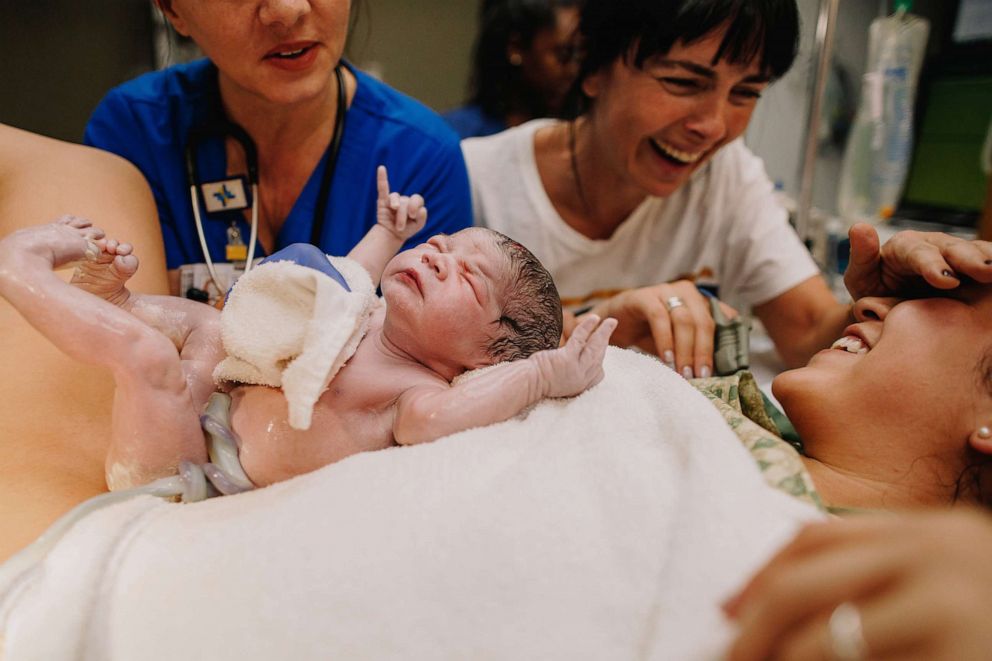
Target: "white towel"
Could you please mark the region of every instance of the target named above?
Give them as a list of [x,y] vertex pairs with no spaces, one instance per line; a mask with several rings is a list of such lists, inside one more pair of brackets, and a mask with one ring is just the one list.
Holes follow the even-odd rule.
[[214,380],[281,387],[287,401],[290,427],[301,430],[310,428],[313,406],[335,374],[353,353],[367,330],[370,313],[376,299],[370,275],[358,263],[346,258],[328,256],[331,263],[345,278],[352,290],[348,292],[329,276],[317,270],[287,261],[270,262],[257,266],[240,278],[230,293],[221,317],[223,345],[228,355],[214,370]]
[[721,652],[732,632],[718,606],[805,521],[820,516],[811,508],[766,486],[754,462],[707,400],[659,362],[627,351],[609,349],[604,381],[578,398],[540,402],[527,417],[456,434],[432,443],[357,455],[310,474],[252,492],[186,506],[146,498],[90,516],[75,526],[40,566],[0,598],[0,639],[6,638],[6,661],[78,659],[123,660],[226,659],[708,659]]

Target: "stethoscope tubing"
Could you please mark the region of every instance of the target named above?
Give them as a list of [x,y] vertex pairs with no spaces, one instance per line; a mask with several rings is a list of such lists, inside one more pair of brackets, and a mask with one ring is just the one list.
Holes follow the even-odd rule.
[[[329,198],[333,175],[335,171],[342,138],[347,104],[344,78],[339,64],[334,70],[338,87],[336,116],[329,155],[314,211],[311,242],[317,246],[323,229],[324,213]],[[241,126],[223,119],[213,127],[220,129],[212,133],[220,133],[234,138],[240,145],[244,152],[252,198],[250,231],[244,273],[251,269],[258,240],[258,160],[256,143]],[[222,286],[207,243],[200,209],[199,180],[196,164],[196,150],[200,142],[212,132],[200,129],[191,131],[187,144],[185,157],[191,204],[199,242],[209,274],[219,291],[226,291],[230,287]]]
[[[229,290],[230,282],[222,283],[210,254],[205,235],[200,210],[199,198],[197,190],[198,186],[194,183],[190,187],[191,204],[196,228],[200,245],[204,256],[206,265],[211,278],[220,293]],[[250,236],[244,270],[246,275],[251,269],[257,244],[258,214],[258,184],[251,181],[252,206],[251,211]]]

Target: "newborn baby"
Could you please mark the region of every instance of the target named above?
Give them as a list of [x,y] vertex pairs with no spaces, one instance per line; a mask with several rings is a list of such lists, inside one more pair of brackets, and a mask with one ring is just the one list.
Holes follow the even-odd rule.
[[[430,441],[455,432],[508,419],[540,399],[576,395],[602,379],[602,360],[616,320],[586,317],[562,348],[558,348],[562,324],[559,298],[550,275],[523,246],[494,231],[478,228],[433,237],[415,248],[395,254],[404,241],[422,227],[427,215],[422,198],[390,193],[384,168],[378,169],[378,222],[348,256],[365,267],[382,292],[384,301],[373,313],[366,336],[315,404],[310,429],[300,431],[288,426],[286,401],[279,389],[243,384],[232,389],[231,426],[240,439],[239,459],[251,483],[260,486],[305,473],[358,452]],[[108,238],[84,219],[68,217],[14,233],[0,242],[0,293],[38,330],[72,358],[109,368],[116,384],[111,445],[107,459],[107,479],[110,489],[128,488],[176,473],[182,461],[203,464],[208,458],[198,416],[215,387],[211,373],[223,357],[218,310],[183,298],[132,294],[124,285],[139,265],[130,246]],[[82,260],[70,285],[58,278],[52,270]],[[450,382],[463,371],[503,363],[455,386]]]

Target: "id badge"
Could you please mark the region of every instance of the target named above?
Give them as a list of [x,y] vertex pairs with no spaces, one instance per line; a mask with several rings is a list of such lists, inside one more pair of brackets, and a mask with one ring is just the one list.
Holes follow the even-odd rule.
[[242,176],[210,182],[200,183],[200,191],[207,213],[213,213],[242,210],[251,207],[246,179]]

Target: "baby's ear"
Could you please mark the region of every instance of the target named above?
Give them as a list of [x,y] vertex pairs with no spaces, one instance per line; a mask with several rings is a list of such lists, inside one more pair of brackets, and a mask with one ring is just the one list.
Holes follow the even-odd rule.
[[972,432],[969,438],[969,444],[975,450],[983,454],[992,455],[992,425],[982,425]]

